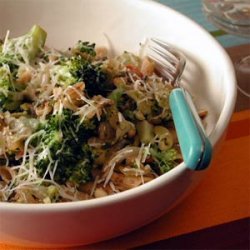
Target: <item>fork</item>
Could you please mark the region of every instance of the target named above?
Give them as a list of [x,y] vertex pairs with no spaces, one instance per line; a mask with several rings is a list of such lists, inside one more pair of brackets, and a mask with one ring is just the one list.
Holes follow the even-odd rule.
[[184,161],[187,167],[193,170],[201,170],[206,168],[209,166],[212,156],[212,146],[206,134],[201,121],[193,103],[190,94],[180,85],[182,74],[186,64],[186,60],[183,54],[176,49],[171,45],[161,40],[154,38],[148,39],[147,48],[147,56],[152,59],[155,63],[156,70],[173,85],[174,89],[170,93],[169,101],[174,123],[176,129],[177,135]]

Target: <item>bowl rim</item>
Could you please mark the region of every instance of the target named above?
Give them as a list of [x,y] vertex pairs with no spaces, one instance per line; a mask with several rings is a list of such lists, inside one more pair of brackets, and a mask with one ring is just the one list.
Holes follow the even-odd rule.
[[[75,210],[95,207],[96,208],[105,205],[113,204],[125,200],[132,199],[156,189],[175,177],[185,171],[192,171],[186,167],[184,161],[173,169],[151,181],[142,185],[116,194],[103,197],[86,200],[68,202],[50,203],[43,204],[45,203],[30,204],[20,203],[0,202],[0,211],[8,210],[9,211],[24,211],[28,213],[31,211],[34,212],[44,212],[60,210],[60,211]],[[213,45],[221,55],[224,60],[226,68],[223,70],[228,72],[227,73],[225,81],[232,83],[227,90],[227,94],[225,95],[225,99],[222,110],[219,116],[215,126],[208,137],[210,140],[213,147],[214,148],[228,126],[230,120],[235,106],[237,89],[235,73],[232,62],[223,47],[202,27],[192,19],[166,5],[160,3],[152,0],[137,0],[136,4],[150,5],[150,7],[158,8],[165,11],[174,13],[175,17],[186,19],[191,25],[199,30]],[[135,4],[134,0],[123,0],[124,3],[129,2]]]
[[[176,167],[165,174],[162,175],[153,180],[146,183],[135,188],[111,195],[103,197],[69,202],[47,203],[46,204],[42,203],[20,203],[0,202],[0,216],[2,209],[7,209],[8,211],[12,211],[21,210],[27,213],[31,212],[44,211],[44,212],[53,211],[59,209],[63,211],[69,210],[73,209],[76,210],[84,208],[85,209],[103,207],[103,205],[109,205],[126,200],[134,199],[139,196],[144,195],[158,189],[159,186],[164,185],[170,180],[174,178],[175,175],[179,175],[184,171],[188,171],[188,172],[192,171],[187,168],[183,162]],[[172,175],[168,175],[169,172],[172,172]]]

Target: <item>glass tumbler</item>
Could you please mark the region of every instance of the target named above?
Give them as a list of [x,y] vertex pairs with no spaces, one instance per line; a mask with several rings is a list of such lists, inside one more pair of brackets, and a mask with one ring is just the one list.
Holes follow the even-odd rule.
[[[227,33],[247,38],[249,38],[249,45],[250,43],[250,0],[203,0],[203,11],[208,20],[215,26],[220,29]],[[250,51],[247,51],[238,61],[234,62],[234,65],[237,73],[243,74],[245,79],[248,79],[247,85],[244,89],[240,87],[238,82],[238,87],[239,91],[247,97],[250,98],[250,93],[249,89],[250,85]]]

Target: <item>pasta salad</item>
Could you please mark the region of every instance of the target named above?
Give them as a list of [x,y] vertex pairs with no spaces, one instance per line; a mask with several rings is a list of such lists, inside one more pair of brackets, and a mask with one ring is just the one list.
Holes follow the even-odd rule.
[[26,34],[16,38],[10,38],[8,31],[4,39],[0,41],[0,201],[5,202],[32,203],[49,203],[84,200],[101,197],[121,192],[141,185],[154,179],[170,170],[180,163],[182,159],[173,123],[168,100],[172,88],[171,84],[156,72],[154,62],[147,57],[141,58],[134,54],[126,51],[120,55],[110,58],[107,48],[97,47],[94,43],[79,41],[72,47],[65,51],[61,51],[45,46],[47,33],[40,27],[36,25]]

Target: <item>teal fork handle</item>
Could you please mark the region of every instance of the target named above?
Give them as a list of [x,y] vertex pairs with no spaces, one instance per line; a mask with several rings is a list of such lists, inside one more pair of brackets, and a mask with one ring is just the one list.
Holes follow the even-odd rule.
[[169,100],[173,118],[180,146],[184,161],[188,168],[195,170],[200,170],[204,169],[208,167],[211,160],[212,152],[212,147],[204,131],[201,126],[197,121],[193,112],[186,98],[186,94],[183,89],[178,88],[171,91]]

